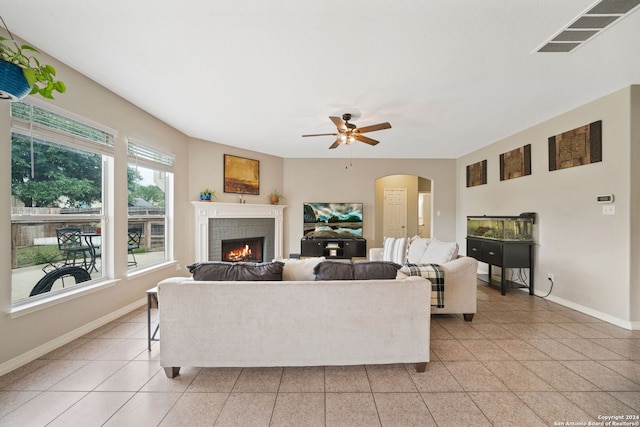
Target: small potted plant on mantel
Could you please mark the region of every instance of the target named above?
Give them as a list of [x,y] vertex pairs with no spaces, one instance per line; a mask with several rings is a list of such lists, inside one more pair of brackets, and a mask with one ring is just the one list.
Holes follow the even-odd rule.
[[283,194],[279,191],[275,189],[268,195],[271,204],[276,205],[279,203],[280,199],[285,200],[287,200],[286,199]]
[[217,196],[215,190],[211,190],[207,188],[200,192],[200,200],[203,201],[212,201],[213,199],[217,199]]
[[45,98],[54,99],[53,92],[65,93],[66,85],[61,81],[56,81],[56,71],[54,67],[48,64],[42,64],[30,53],[39,53],[38,50],[28,45],[19,46],[17,42],[11,38],[0,37],[0,99],[15,101],[19,100],[30,94],[38,94]]

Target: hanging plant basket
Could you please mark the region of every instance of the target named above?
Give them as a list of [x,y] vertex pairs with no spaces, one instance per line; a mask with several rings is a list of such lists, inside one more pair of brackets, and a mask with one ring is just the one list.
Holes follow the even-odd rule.
[[17,101],[23,98],[29,94],[32,89],[25,78],[21,67],[3,60],[0,60],[0,99],[3,100]]

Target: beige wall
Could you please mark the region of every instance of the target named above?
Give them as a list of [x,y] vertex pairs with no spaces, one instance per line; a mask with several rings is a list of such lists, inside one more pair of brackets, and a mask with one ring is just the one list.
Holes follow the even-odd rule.
[[[548,272],[555,275],[555,284],[550,299],[626,327],[630,327],[630,321],[639,319],[636,307],[632,316],[630,305],[630,294],[638,301],[638,272],[635,266],[633,282],[630,276],[630,247],[633,236],[637,256],[637,232],[632,236],[630,226],[633,217],[633,225],[638,226],[637,213],[631,214],[631,181],[637,183],[638,171],[631,175],[631,161],[636,169],[639,165],[637,150],[630,150],[631,106],[631,88],[626,88],[497,142],[485,148],[458,159],[457,174],[458,178],[457,229],[458,239],[463,240],[466,233],[466,215],[517,215],[523,212],[536,212],[538,216],[535,228],[535,284],[538,294],[546,294],[549,289]],[[548,137],[597,121],[603,121],[603,162],[550,172],[548,168]],[[499,154],[531,143],[532,175],[500,182],[499,177]],[[488,184],[466,189],[466,166],[487,159]],[[616,216],[602,216],[602,204],[596,203],[596,195],[614,193]],[[637,198],[638,189],[635,183],[634,192]],[[629,152],[636,154],[630,160]],[[634,143],[637,148],[637,133]],[[634,88],[635,98],[638,91]]]
[[[0,267],[0,338],[0,370],[18,362],[17,357],[37,357],[50,346],[63,344],[65,340],[73,339],[74,332],[118,311],[144,301],[146,289],[153,287],[162,278],[176,274],[175,266],[171,264],[153,272],[127,277],[127,250],[117,251],[113,275],[117,280],[114,285],[73,299],[66,299],[58,304],[18,317],[7,315],[11,308],[11,268],[8,255],[11,250],[10,223],[10,134],[9,103],[3,102],[0,106],[0,210],[1,214],[0,231],[3,258]],[[184,235],[191,215],[188,204],[189,196],[187,170],[187,139],[184,135],[64,65],[42,54],[40,61],[55,65],[59,77],[68,87],[67,93],[57,96],[51,104],[117,130],[116,147],[115,193],[119,195],[127,194],[126,138],[130,136],[176,156],[175,190],[175,236]],[[113,207],[114,221],[109,225],[114,232],[114,248],[126,248],[127,211],[127,197],[118,197]],[[184,264],[188,259],[181,255],[192,251],[192,241],[176,238],[174,250],[178,262]]]
[[303,220],[302,203],[311,201],[322,202],[364,202],[364,237],[367,241],[368,248],[381,246],[383,237],[376,227],[380,214],[376,212],[376,179],[393,175],[417,175],[432,180],[433,201],[433,212],[440,212],[439,217],[434,214],[433,221],[434,237],[444,240],[455,240],[456,202],[456,177],[455,160],[441,159],[400,159],[396,160],[374,159],[284,159],[284,189],[288,207],[285,212],[285,253],[300,253],[300,240],[303,234],[302,230]]
[[260,161],[260,184],[259,195],[243,195],[243,199],[248,203],[257,204],[270,204],[268,195],[273,189],[282,190],[283,174],[283,158],[241,149],[232,146],[210,142],[198,139],[190,139],[188,152],[189,172],[189,199],[194,201],[199,199],[199,194],[201,190],[207,187],[216,191],[217,201],[227,203],[238,203],[240,195],[235,193],[225,193],[223,184],[224,180],[224,155],[227,154],[247,158]]

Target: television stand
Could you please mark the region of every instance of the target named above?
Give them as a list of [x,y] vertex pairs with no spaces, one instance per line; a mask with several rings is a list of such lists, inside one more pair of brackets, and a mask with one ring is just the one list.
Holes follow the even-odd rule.
[[338,238],[334,239],[326,238],[303,238],[301,241],[301,256],[308,257],[319,257],[323,256],[328,259],[349,259],[357,257],[366,257],[366,240],[362,238]]

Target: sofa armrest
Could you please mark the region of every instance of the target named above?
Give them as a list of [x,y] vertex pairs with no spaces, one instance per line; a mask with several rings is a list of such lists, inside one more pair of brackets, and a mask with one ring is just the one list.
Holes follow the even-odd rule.
[[382,261],[383,253],[383,248],[370,248],[369,251],[369,256],[368,260],[371,261]]
[[476,278],[478,266],[478,262],[475,258],[471,257],[463,256],[459,256],[459,257],[442,265],[446,272],[451,273],[449,274],[463,275],[465,274],[470,277]]
[[464,314],[465,320],[469,321],[473,318],[473,314],[477,312],[477,275],[478,261],[471,257],[463,256],[441,265],[445,275],[445,295],[444,300],[445,304],[445,308],[434,308],[431,313],[445,313]]

